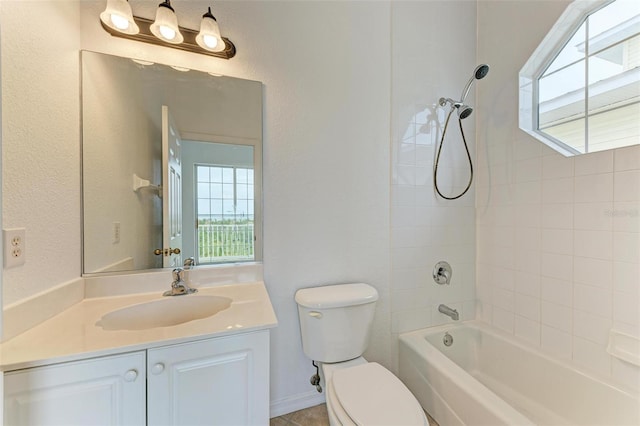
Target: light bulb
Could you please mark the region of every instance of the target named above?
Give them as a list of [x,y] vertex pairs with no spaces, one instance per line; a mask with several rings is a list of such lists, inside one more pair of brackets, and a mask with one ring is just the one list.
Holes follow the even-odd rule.
[[117,14],[111,14],[110,18],[113,25],[117,28],[121,30],[127,30],[129,27],[129,21],[127,18]]
[[210,35],[204,35],[203,37],[203,41],[205,45],[211,49],[213,49],[217,46],[218,42],[218,38],[214,36]]
[[174,39],[176,35],[176,31],[171,28],[170,28],[166,26],[162,25],[158,28],[163,37],[168,40],[172,40]]

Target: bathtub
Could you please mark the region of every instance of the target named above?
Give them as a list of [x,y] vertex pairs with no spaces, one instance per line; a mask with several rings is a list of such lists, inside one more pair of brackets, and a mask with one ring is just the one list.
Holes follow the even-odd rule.
[[[468,425],[616,425],[640,425],[640,395],[619,389],[579,371],[569,365],[555,360],[480,322],[472,321],[415,331],[400,335],[399,362],[399,376],[427,411],[443,426]],[[453,339],[451,346],[444,346],[443,339],[447,332]]]

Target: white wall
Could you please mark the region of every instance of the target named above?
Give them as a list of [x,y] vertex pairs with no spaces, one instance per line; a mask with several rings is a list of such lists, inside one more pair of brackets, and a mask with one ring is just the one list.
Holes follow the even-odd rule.
[[389,2],[266,2],[255,10],[257,32],[252,36],[269,42],[257,45],[262,51],[251,51],[260,65],[260,78],[265,84],[264,208],[265,213],[264,254],[265,279],[279,320],[279,328],[272,335],[272,402],[284,406],[300,397],[318,395],[309,382],[310,375],[315,372],[301,350],[297,312],[293,297],[296,289],[321,284],[359,281],[368,282],[377,288],[382,296],[376,314],[374,338],[367,356],[384,364],[389,364],[389,161],[390,71]]
[[[448,201],[436,196],[433,184],[433,166],[436,152],[443,130],[445,109],[437,107],[439,97],[458,98],[475,67],[476,19],[476,1],[450,2],[392,2],[392,214],[392,265],[391,306],[394,360],[397,353],[397,334],[452,321],[436,309],[440,302],[458,310],[462,319],[475,318],[475,236],[474,185],[460,200]],[[455,112],[448,129],[439,164],[438,182],[441,192],[450,196],[462,192],[469,179],[469,167]],[[436,262],[447,260],[453,268],[451,285],[438,286],[431,276]],[[463,121],[465,131],[473,159],[475,150],[475,115]],[[467,102],[474,106],[473,91]]]
[[492,64],[491,72],[485,83],[479,85],[478,144],[477,227],[479,317],[543,349],[554,357],[572,362],[600,376],[637,388],[640,381],[639,369],[608,355],[605,349],[611,327],[638,336],[640,325],[640,146],[566,158],[533,139],[518,129],[518,72],[566,6],[567,2],[523,1],[519,2],[481,1],[478,7],[478,60]]
[[3,161],[2,166],[3,228],[26,227],[26,262],[24,266],[3,270],[3,294],[5,306],[56,285],[79,277],[81,261],[80,199],[79,98],[79,5],[73,2],[29,1],[1,1],[1,19],[2,103]]

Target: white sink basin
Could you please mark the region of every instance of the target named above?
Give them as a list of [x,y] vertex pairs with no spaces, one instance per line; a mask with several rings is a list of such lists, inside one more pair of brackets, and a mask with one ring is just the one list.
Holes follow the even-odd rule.
[[133,305],[104,314],[95,324],[106,330],[140,330],[172,326],[212,316],[230,307],[232,299],[225,297],[205,295],[190,295],[186,296],[174,296],[139,304]]

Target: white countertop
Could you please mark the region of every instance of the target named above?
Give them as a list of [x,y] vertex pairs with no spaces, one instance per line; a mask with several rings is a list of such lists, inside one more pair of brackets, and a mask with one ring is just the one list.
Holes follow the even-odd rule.
[[95,323],[106,313],[131,305],[164,298],[161,292],[90,298],[74,305],[61,313],[0,345],[0,371],[7,371],[49,364],[133,351],[202,339],[272,328],[278,324],[267,292],[263,282],[252,282],[211,287],[200,287],[197,294],[177,297],[198,297],[198,295],[213,295],[231,298],[233,302],[229,308],[209,317],[173,326],[131,331],[127,330],[104,330]]

